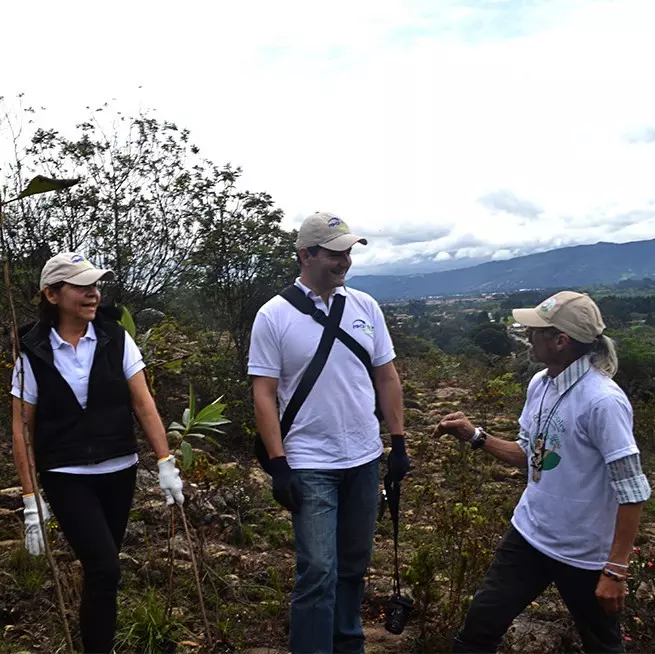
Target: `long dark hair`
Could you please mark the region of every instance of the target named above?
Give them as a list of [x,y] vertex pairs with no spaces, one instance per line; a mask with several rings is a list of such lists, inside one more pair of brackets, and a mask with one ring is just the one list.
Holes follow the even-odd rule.
[[[51,327],[57,327],[59,323],[59,318],[60,318],[58,305],[50,303],[47,298],[44,291],[41,291],[38,307],[38,315],[39,321]],[[61,281],[50,285],[47,287],[57,292],[62,288],[65,282]]]

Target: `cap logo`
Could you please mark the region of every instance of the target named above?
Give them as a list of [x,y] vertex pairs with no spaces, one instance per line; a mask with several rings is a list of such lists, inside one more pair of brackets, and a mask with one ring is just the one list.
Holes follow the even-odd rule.
[[335,228],[339,230],[348,230],[347,226],[339,217],[333,217],[328,220],[327,226],[331,228]]
[[540,311],[544,313],[547,313],[551,311],[555,306],[557,304],[557,300],[554,298],[549,298],[542,303],[540,307]]
[[71,258],[71,263],[76,264],[81,263],[85,261],[85,259],[82,255],[78,254],[73,254]]

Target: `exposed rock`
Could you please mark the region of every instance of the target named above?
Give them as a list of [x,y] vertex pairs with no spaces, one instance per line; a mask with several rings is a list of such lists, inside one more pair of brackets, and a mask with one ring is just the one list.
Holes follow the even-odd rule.
[[142,520],[135,520],[133,521],[129,521],[127,527],[124,539],[124,543],[127,545],[140,545],[144,543],[146,533],[145,524]]
[[12,510],[11,509],[21,508],[23,504],[21,500],[22,496],[22,487],[11,487],[0,490],[0,507]]
[[153,308],[146,308],[140,311],[136,317],[136,321],[140,327],[147,330],[162,322],[166,315],[162,312]]
[[158,475],[153,471],[151,471],[141,466],[137,466],[136,485],[139,490],[148,494],[161,493],[158,483]]
[[271,479],[269,475],[258,465],[253,465],[248,474],[250,480],[260,486],[269,487],[271,483]]
[[520,478],[524,476],[525,472],[517,468],[509,468],[497,462],[492,462],[490,469],[491,478],[495,481],[500,481]]
[[404,415],[406,424],[411,425],[425,424],[425,416],[421,410],[417,409],[410,408],[405,410]]
[[[190,551],[188,542],[185,534],[178,533],[173,537],[174,554],[175,558],[179,557],[185,559],[190,559]],[[165,554],[168,555],[168,552]]]
[[565,651],[581,651],[571,647],[572,629],[568,621],[556,621],[540,619],[528,613],[524,613],[516,618],[505,636],[503,650],[524,654],[548,654]]
[[518,423],[517,419],[507,417],[503,416],[499,416],[488,422],[486,426],[488,430],[493,432],[512,433],[518,432]]
[[22,488],[19,486],[15,487],[11,487],[0,490],[0,497],[20,498],[22,495]]
[[13,540],[6,540],[0,541],[0,549],[8,548],[13,548],[17,546],[23,542],[23,540],[21,539],[17,539]]
[[211,504],[218,512],[227,510],[227,504],[223,495],[221,492],[217,492],[212,496],[211,500]]
[[470,391],[461,388],[453,387],[446,387],[435,390],[435,397],[439,400],[449,401],[458,400],[466,400],[470,399]]

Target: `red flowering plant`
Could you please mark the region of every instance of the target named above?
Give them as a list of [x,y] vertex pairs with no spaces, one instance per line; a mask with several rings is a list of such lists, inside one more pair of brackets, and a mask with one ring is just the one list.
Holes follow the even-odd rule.
[[628,572],[626,606],[625,617],[623,621],[624,637],[626,648],[631,651],[643,652],[648,651],[655,651],[655,551],[647,550],[640,547],[634,547]]

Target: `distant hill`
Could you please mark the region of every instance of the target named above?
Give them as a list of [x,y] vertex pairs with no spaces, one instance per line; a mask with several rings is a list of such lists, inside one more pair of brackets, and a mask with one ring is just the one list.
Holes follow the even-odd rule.
[[467,268],[433,273],[410,275],[375,275],[355,276],[348,280],[348,285],[371,294],[380,301],[475,292],[508,292],[530,288],[558,288],[587,286],[597,284],[613,284],[626,279],[641,279],[655,276],[655,239],[621,244],[600,242],[594,245],[586,245],[563,248],[502,261],[490,262]]

